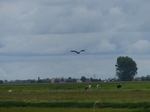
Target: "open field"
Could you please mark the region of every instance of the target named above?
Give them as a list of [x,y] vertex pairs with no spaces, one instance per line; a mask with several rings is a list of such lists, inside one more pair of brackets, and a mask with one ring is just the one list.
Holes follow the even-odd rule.
[[[118,83],[113,82],[111,83],[89,83],[93,85],[93,89],[84,91],[86,85],[88,85],[88,83],[75,83],[53,84],[6,84],[0,85],[0,111],[5,112],[11,111],[20,112],[33,112],[31,111],[38,112],[102,112],[137,112],[149,112],[150,110],[150,82],[118,82],[123,84],[123,87],[121,89],[117,89],[116,86]],[[97,84],[100,84],[101,88],[99,90],[95,88]],[[8,92],[11,88],[13,92]]]

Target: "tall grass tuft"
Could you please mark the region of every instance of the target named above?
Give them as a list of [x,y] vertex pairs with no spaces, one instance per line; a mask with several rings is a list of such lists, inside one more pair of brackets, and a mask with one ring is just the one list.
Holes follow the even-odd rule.
[[95,107],[97,103],[100,103],[102,105],[104,104],[101,102],[101,98],[100,100],[96,101],[93,106],[93,112],[95,112]]

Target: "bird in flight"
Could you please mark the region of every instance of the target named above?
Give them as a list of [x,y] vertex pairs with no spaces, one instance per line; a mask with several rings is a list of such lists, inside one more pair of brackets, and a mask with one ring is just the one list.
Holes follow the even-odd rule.
[[84,52],[86,50],[75,51],[77,50],[71,50],[71,52],[76,52],[74,53],[80,54],[80,52]]

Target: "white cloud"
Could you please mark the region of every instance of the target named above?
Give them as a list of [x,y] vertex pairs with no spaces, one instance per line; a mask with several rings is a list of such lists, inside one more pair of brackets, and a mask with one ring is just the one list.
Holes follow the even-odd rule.
[[100,41],[98,44],[88,50],[91,52],[94,53],[105,53],[112,52],[116,50],[116,46],[115,45],[110,43],[108,40],[104,39],[105,40]]
[[145,53],[143,54],[147,53],[146,54],[150,52],[150,42],[146,40],[138,40],[138,41],[134,43],[134,44],[130,46],[128,52],[131,53],[137,53],[142,54]]
[[9,78],[9,76],[6,72],[6,71],[1,68],[0,69],[0,79],[1,77],[0,81],[1,80]]

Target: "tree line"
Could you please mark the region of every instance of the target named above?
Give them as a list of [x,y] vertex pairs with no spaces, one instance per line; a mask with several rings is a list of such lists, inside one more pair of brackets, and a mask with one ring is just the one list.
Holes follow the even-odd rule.
[[[47,79],[36,79],[38,80],[34,79],[20,80],[19,79],[15,80],[9,80],[11,81],[5,80],[0,80],[0,84],[10,84],[25,83],[51,83],[51,79],[49,78],[45,78]],[[101,82],[101,79],[85,78],[87,77],[83,76],[79,79],[75,78],[68,77],[70,78],[64,78],[63,77],[65,83],[74,82],[78,82],[76,81],[81,80],[81,82],[86,82],[86,80],[90,80],[92,82]],[[55,79],[55,83],[60,83],[61,80],[59,80],[63,78],[57,78]]]
[[[38,80],[34,79],[22,80],[16,79],[18,80],[9,80],[11,81],[5,80],[0,80],[0,84],[15,84],[19,83],[17,84],[22,83],[51,83],[51,79],[47,78],[46,79],[42,79]],[[146,76],[136,77],[132,80],[135,81],[150,81],[150,75],[148,75]],[[104,80],[99,79],[87,78],[84,76],[82,76],[80,80],[82,80],[82,82],[84,82],[88,79],[92,81],[90,82],[103,82]],[[65,83],[77,82],[78,79],[69,77],[69,78],[66,79]],[[113,81],[121,81],[118,79],[113,79]],[[55,83],[60,83],[59,79],[58,81],[57,79]],[[110,81],[112,80],[108,80],[108,82]]]

